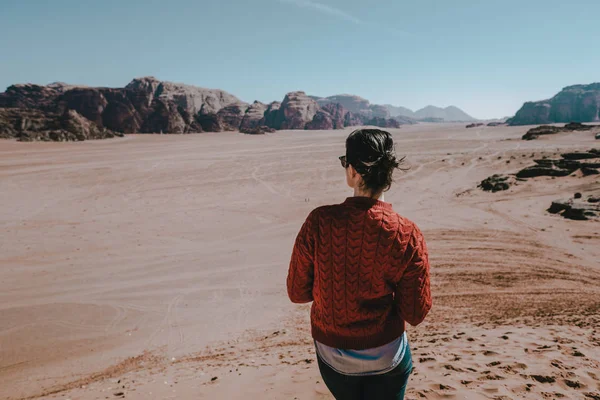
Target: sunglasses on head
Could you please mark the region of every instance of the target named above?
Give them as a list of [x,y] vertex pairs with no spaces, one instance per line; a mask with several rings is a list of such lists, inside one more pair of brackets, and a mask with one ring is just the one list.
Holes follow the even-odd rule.
[[347,168],[349,164],[347,161],[346,156],[344,155],[342,156],[340,156],[339,159],[343,168]]

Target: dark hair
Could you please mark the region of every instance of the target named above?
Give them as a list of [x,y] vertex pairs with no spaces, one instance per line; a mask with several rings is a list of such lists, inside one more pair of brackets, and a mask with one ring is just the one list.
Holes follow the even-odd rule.
[[377,129],[360,129],[352,132],[346,140],[346,158],[349,164],[351,164],[362,177],[363,181],[362,189],[369,192],[374,195],[389,190],[393,181],[393,173],[395,169],[408,170],[401,167],[405,158],[397,159],[394,145],[392,137],[389,132]]

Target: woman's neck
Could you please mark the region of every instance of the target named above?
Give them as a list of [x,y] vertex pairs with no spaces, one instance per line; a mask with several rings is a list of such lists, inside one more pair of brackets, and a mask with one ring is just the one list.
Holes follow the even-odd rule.
[[384,193],[382,192],[378,194],[373,195],[373,194],[366,192],[363,191],[355,187],[354,192],[354,197],[366,197],[381,201],[385,201],[384,198]]

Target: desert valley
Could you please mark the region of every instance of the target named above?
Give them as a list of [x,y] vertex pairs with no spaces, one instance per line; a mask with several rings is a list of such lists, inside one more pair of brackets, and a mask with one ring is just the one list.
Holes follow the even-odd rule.
[[[344,152],[344,140],[352,127],[334,130],[283,130],[263,135],[247,135],[235,131],[182,135],[128,135],[111,139],[67,143],[0,141],[1,244],[0,269],[0,399],[202,398],[217,399],[267,398],[332,399],[317,370],[309,328],[309,306],[293,306],[285,295],[285,278],[294,237],[308,212],[319,205],[337,203],[349,195],[337,157]],[[523,138],[533,126],[478,126],[467,129],[464,123],[420,123],[391,128],[399,155],[406,155],[411,170],[397,176],[397,184],[385,196],[398,212],[419,223],[430,245],[434,308],[424,325],[408,330],[416,367],[406,396],[411,399],[600,398],[600,236],[598,220],[599,177],[596,133],[600,131],[594,124],[587,130],[561,130],[529,140]],[[562,208],[547,212],[557,200],[581,210],[570,215]]]

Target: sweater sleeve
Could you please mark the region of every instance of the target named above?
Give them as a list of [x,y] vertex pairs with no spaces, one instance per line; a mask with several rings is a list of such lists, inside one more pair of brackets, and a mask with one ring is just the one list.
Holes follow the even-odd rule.
[[294,303],[307,303],[313,301],[313,292],[312,294],[314,275],[314,253],[316,236],[315,231],[319,223],[315,220],[315,210],[309,215],[298,233],[292,253],[287,279],[287,289],[290,300]]
[[403,259],[404,264],[403,273],[396,287],[395,297],[400,315],[402,319],[414,326],[420,324],[425,318],[432,306],[432,301],[430,287],[430,279],[428,253],[426,244],[423,236],[420,230],[415,226],[411,234],[407,244]]

